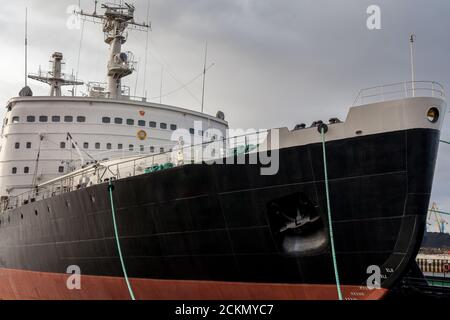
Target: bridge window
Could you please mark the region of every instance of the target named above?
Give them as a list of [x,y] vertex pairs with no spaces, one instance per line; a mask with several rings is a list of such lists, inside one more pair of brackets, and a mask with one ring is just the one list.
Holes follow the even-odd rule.
[[171,130],[175,131],[176,129],[177,131],[177,125],[173,124],[170,125]]
[[46,123],[44,122],[48,122],[48,116],[40,116],[39,118],[39,122]]
[[134,145],[130,144],[129,147],[129,151],[134,151]]
[[60,144],[60,148],[63,149],[67,148],[66,147],[66,143],[65,142],[61,142]]
[[31,142],[27,142],[26,144],[26,148],[29,149],[31,149],[32,145],[32,143]]
[[153,153],[155,152],[155,147],[153,146],[150,147],[150,152]]
[[35,116],[27,116],[27,122],[32,123],[36,121],[36,120]]
[[89,147],[89,143],[88,142],[84,142],[83,147],[84,149],[88,149]]
[[29,172],[29,167],[24,167],[24,174],[28,174]]
[[139,120],[138,123],[139,126],[144,127],[146,126],[146,121],[144,120]]
[[109,117],[103,117],[102,119],[102,123],[108,124],[111,123],[111,118]]
[[61,122],[61,117],[59,116],[52,116],[52,122],[59,123],[57,122]]
[[16,116],[12,118],[12,123],[19,123],[20,122],[20,118],[17,116]]
[[64,118],[64,122],[69,123],[73,122],[73,116],[65,116]]
[[164,148],[160,148],[160,153],[164,153],[165,149],[164,151]]
[[112,144],[110,143],[107,144],[107,149],[110,150],[112,149]]
[[100,143],[96,142],[98,143],[95,143],[95,149],[100,149],[101,146]]
[[118,144],[118,149],[121,150],[123,149],[123,144]]
[[157,127],[157,123],[153,121],[152,120],[149,124],[151,128],[156,128]]
[[167,129],[167,124],[165,123],[160,123],[160,128],[163,129]]
[[19,149],[20,148],[20,144],[21,143],[17,142],[15,144],[15,149]]
[[136,122],[132,119],[128,119],[126,121],[128,126],[129,125],[134,125],[135,123]]
[[12,169],[12,174],[17,174],[17,169],[18,168],[14,167]]
[[86,121],[86,117],[84,116],[78,116],[77,118],[77,122],[81,123],[85,123]]
[[195,129],[191,128],[190,127],[189,131],[191,135],[194,135],[195,133]]
[[64,173],[64,166],[59,166],[58,171],[60,173]]
[[140,152],[144,152],[145,150],[145,149],[144,145],[140,145]]
[[121,118],[115,118],[114,121],[115,124],[123,124],[123,119]]

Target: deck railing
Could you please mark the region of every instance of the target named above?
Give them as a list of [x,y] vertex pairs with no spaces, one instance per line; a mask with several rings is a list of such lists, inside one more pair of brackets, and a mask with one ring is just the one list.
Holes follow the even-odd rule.
[[359,93],[352,106],[354,106],[372,103],[383,102],[391,100],[415,97],[436,97],[445,98],[444,87],[437,82],[431,81],[409,81],[407,82],[402,82],[362,89]]
[[141,156],[135,156],[128,159],[123,159],[111,160],[104,163],[100,162],[53,180],[43,183],[28,191],[18,195],[10,197],[1,202],[0,212],[12,209],[38,201],[95,185],[124,178],[150,173],[188,164],[219,161],[225,158],[233,156],[241,157],[249,153],[254,153],[267,150],[267,138],[269,131],[265,130],[238,136],[205,142],[196,145],[180,146],[171,151],[156,154]]

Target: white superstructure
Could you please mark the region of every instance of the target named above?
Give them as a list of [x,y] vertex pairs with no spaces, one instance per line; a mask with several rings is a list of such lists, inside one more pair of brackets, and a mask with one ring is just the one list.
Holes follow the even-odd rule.
[[[126,5],[103,5],[106,14],[99,16],[95,11],[93,15],[79,14],[102,20],[106,43],[110,44],[109,60],[107,64],[107,85],[88,83],[89,97],[61,96],[61,85],[78,85],[82,83],[76,79],[66,79],[61,73],[62,53],[53,53],[53,70],[46,75],[30,75],[30,78],[48,83],[51,87],[50,96],[40,97],[31,97],[31,90],[26,90],[24,96],[13,98],[7,103],[7,112],[3,122],[0,145],[0,197],[10,197],[32,189],[37,185],[78,169],[95,161],[140,155],[164,153],[171,150],[178,142],[171,138],[175,130],[186,129],[192,137],[200,138],[206,141],[224,137],[228,125],[220,111],[216,117],[189,110],[171,106],[147,102],[143,99],[134,102],[121,85],[121,79],[133,72],[132,53],[121,53],[121,46],[126,40],[126,29],[129,24],[148,28],[148,24],[139,25],[134,23],[134,6]],[[208,129],[217,129],[212,137],[207,136]]]

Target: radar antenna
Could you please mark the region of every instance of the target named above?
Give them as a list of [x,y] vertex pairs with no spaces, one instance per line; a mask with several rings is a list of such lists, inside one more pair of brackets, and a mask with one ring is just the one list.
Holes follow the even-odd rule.
[[107,68],[107,92],[110,98],[117,99],[121,98],[122,92],[121,79],[133,73],[135,64],[132,60],[132,54],[129,52],[122,52],[122,45],[126,43],[127,39],[127,28],[131,27],[132,29],[140,31],[147,31],[151,29],[150,23],[138,23],[134,21],[135,6],[127,3],[121,4],[106,3],[101,5],[101,8],[105,10],[103,14],[97,14],[97,1],[95,1],[95,8],[93,13],[89,14],[82,11],[76,13],[80,15],[84,20],[96,23],[100,23],[103,25],[104,41],[110,46]]

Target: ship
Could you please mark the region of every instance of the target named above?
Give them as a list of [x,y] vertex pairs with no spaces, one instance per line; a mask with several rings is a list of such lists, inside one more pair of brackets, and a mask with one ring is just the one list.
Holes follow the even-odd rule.
[[81,80],[62,74],[63,54],[56,51],[52,56],[52,71],[30,75],[32,79],[50,84],[50,96],[34,96],[28,85],[7,103],[1,136],[0,165],[0,299],[161,300],[288,300],[383,299],[413,265],[424,235],[441,130],[447,106],[443,87],[434,81],[410,81],[361,90],[345,120],[316,121],[311,125],[299,124],[294,129],[280,128],[230,135],[229,125],[222,110],[215,116],[183,108],[150,102],[143,98],[132,97],[120,81],[133,72],[132,53],[122,51],[127,27],[147,29],[149,25],[134,22],[135,7],[130,4],[102,4],[103,13],[78,13],[87,18],[102,22],[106,42],[109,46],[106,84],[89,83],[86,96],[62,96],[61,86],[80,86]]

